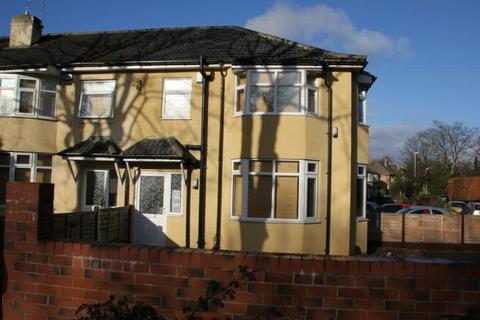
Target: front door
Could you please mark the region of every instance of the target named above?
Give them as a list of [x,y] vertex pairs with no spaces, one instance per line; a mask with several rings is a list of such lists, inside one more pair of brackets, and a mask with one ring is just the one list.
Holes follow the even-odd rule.
[[167,175],[160,173],[142,173],[137,184],[136,205],[137,211],[135,217],[135,243],[139,244],[160,245],[164,245],[165,243],[166,209],[165,189],[166,185]]

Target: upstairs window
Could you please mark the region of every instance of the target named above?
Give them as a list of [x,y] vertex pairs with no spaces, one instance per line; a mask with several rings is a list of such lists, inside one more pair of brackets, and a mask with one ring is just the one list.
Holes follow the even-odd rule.
[[162,118],[167,119],[191,119],[191,101],[192,81],[190,78],[186,79],[176,78],[173,78],[164,80],[163,95],[163,99]]
[[9,76],[0,76],[0,116],[14,116],[48,118],[55,118],[56,81],[47,79],[39,79],[23,76],[7,75]]
[[116,83],[113,79],[108,81],[82,81],[81,86],[81,91],[78,118],[112,118],[113,116],[114,95]]
[[241,72],[236,75],[236,83],[235,110],[236,114],[318,114],[318,81],[316,75],[311,72],[303,70],[251,70]]
[[367,124],[367,119],[366,121],[367,113],[367,95],[365,90],[360,90],[358,96],[358,104],[357,102],[358,108],[358,123],[363,124]]

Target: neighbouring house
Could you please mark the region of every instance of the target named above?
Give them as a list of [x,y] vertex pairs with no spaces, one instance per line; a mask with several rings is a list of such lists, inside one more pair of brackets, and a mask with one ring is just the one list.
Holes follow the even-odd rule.
[[6,181],[50,182],[55,184],[54,208],[57,213],[134,204],[136,210],[134,237],[136,242],[193,247],[252,251],[347,255],[366,250],[367,223],[365,217],[366,181],[368,158],[368,127],[366,119],[366,93],[376,78],[364,70],[368,60],[362,55],[336,53],[235,26],[171,28],[107,32],[42,34],[42,22],[33,15],[12,17],[10,37],[0,38],[0,200],[3,206]]
[[480,200],[480,176],[472,176],[468,177],[460,177],[450,178],[448,181],[448,188],[447,186],[449,200],[462,201],[467,202],[471,201],[475,201],[475,202]]

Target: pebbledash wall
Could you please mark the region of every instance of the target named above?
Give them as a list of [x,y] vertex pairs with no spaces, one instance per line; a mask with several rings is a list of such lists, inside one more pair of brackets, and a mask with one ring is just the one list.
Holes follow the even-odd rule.
[[245,265],[255,271],[256,281],[242,282],[235,299],[226,301],[225,307],[203,315],[203,319],[252,319],[257,315],[273,307],[293,319],[379,319],[392,320],[415,319],[480,319],[480,264],[417,263],[385,258],[352,257],[342,258],[306,255],[302,256],[236,252],[219,252],[117,244],[78,243],[43,241],[36,239],[46,236],[52,211],[53,185],[29,183],[9,183],[7,189],[4,260],[6,273],[4,277],[3,305],[4,319],[50,319],[72,319],[78,306],[84,303],[104,301],[112,294],[147,303],[155,307],[162,316],[182,318],[182,306],[204,294],[209,279],[227,281],[235,277],[238,265]]

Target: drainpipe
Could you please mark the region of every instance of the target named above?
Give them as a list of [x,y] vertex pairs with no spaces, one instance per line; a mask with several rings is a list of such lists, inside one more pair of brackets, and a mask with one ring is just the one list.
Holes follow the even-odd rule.
[[186,195],[186,224],[185,243],[185,247],[188,248],[190,247],[190,237],[191,205],[191,181],[192,169],[191,165],[188,165],[187,171],[186,188],[187,186]]
[[222,201],[223,183],[223,158],[224,136],[224,123],[225,89],[225,81],[226,73],[223,69],[223,65],[221,62],[220,67],[221,82],[220,93],[220,98],[219,133],[218,160],[218,164],[217,193],[217,203],[216,226],[215,243],[213,249],[218,250],[220,249],[221,233]]
[[332,100],[332,75],[327,64],[324,67],[324,75],[325,83],[327,87],[328,91],[328,129],[327,136],[328,134],[327,157],[327,191],[326,214],[326,235],[325,252],[325,256],[330,254],[331,223],[331,205],[332,183],[332,147],[333,137],[332,133],[333,129],[333,122],[332,115],[333,111]]
[[201,249],[205,249],[205,222],[206,200],[206,181],[207,159],[208,137],[208,106],[209,86],[209,82],[212,81],[212,75],[211,73],[207,75],[205,71],[205,62],[203,56],[200,56],[200,71],[202,75],[202,107],[201,128],[200,169],[199,203],[198,237],[197,246]]

